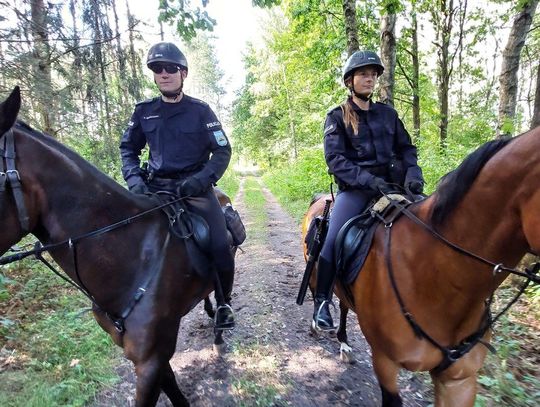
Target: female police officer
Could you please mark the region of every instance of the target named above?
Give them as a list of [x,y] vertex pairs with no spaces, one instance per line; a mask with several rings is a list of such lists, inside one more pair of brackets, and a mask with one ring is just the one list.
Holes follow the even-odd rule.
[[[123,176],[132,192],[137,193],[155,192],[161,190],[180,193],[191,210],[205,218],[210,227],[210,237],[214,263],[219,276],[226,304],[219,304],[216,320],[216,329],[231,329],[234,325],[234,317],[230,305],[234,273],[234,260],[228,244],[225,221],[218,201],[213,192],[212,184],[218,181],[225,171],[229,163],[231,155],[231,147],[215,114],[207,104],[183,93],[183,84],[188,72],[188,65],[185,56],[174,44],[167,42],[160,42],[150,48],[147,59],[147,67],[152,70],[155,82],[162,96],[138,103],[120,143]],[[147,143],[149,147],[148,180],[140,166],[139,155]]]
[[[372,102],[371,98],[378,78],[384,69],[379,57],[374,51],[357,51],[349,57],[344,66],[343,73],[344,84],[350,90],[350,96],[344,103],[327,113],[324,131],[324,141],[325,159],[330,173],[334,176],[339,188],[329,224],[328,232],[319,257],[316,292],[314,302],[313,327],[325,331],[335,329],[329,309],[335,272],[334,242],[338,232],[345,222],[365,209],[370,200],[381,192],[390,192],[389,181],[401,183],[414,194],[421,194],[424,184],[421,170],[417,164],[417,152],[396,111],[388,105]],[[391,180],[389,166],[392,156],[400,156],[405,174],[404,180]]]

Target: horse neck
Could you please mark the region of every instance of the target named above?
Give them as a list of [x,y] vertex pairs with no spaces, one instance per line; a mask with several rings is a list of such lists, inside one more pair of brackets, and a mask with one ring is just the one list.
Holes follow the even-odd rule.
[[[523,208],[540,187],[540,146],[536,145],[540,136],[528,135],[515,140],[488,161],[461,202],[447,221],[443,233],[450,240],[470,251],[496,263],[513,266],[523,257],[530,245],[524,231]],[[536,201],[540,202],[540,196]]]
[[16,142],[18,150],[18,163],[28,208],[31,215],[36,237],[45,242],[56,242],[112,224],[142,211],[152,205],[133,198],[133,195],[78,156],[67,153],[29,135],[20,135]]

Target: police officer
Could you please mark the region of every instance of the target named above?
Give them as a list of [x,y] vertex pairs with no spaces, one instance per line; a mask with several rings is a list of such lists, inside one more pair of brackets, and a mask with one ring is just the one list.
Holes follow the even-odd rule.
[[[183,85],[188,73],[188,64],[186,58],[177,46],[169,42],[160,42],[150,48],[147,59],[147,66],[153,73],[154,81],[162,96],[138,103],[120,143],[121,158],[123,163],[122,173],[131,192],[138,194],[160,191],[167,191],[177,193],[186,198],[184,201],[192,211],[204,217],[210,227],[210,235],[214,264],[217,270],[223,291],[225,304],[219,304],[216,319],[216,329],[231,329],[234,325],[234,316],[230,304],[234,273],[234,260],[229,247],[224,217],[219,203],[214,194],[212,186],[222,177],[229,163],[231,155],[231,147],[219,121],[214,113],[207,104],[183,93]],[[148,178],[140,166],[141,149],[149,145]]]
[[[378,77],[383,73],[384,68],[378,55],[371,51],[357,51],[348,58],[343,69],[343,80],[350,93],[348,100],[327,113],[324,131],[324,151],[329,173],[333,174],[339,189],[330,219],[327,236],[320,253],[318,264],[317,282],[312,326],[316,329],[327,331],[335,329],[329,307],[332,294],[335,272],[334,243],[339,230],[350,218],[363,212],[371,199],[382,192],[391,192],[390,182],[399,183],[415,194],[422,194],[424,183],[421,170],[417,163],[417,151],[395,110],[388,105],[371,100]],[[390,168],[392,157],[400,157],[403,170],[403,179],[392,179]]]

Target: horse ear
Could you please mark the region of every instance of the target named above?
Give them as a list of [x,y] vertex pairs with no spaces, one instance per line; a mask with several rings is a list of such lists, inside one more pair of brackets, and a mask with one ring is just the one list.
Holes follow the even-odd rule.
[[20,108],[21,102],[20,89],[17,85],[6,100],[0,104],[0,135],[1,135],[11,128],[15,122]]

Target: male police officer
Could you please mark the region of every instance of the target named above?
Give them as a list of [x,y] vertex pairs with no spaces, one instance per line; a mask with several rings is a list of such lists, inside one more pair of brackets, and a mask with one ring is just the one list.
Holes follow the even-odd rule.
[[[123,164],[122,173],[131,192],[141,194],[163,190],[171,192],[179,192],[191,210],[205,218],[210,227],[213,260],[219,276],[226,304],[219,304],[216,320],[216,329],[231,329],[234,325],[234,316],[230,305],[234,273],[234,260],[228,244],[225,220],[219,203],[213,192],[212,184],[216,183],[224,173],[229,163],[231,155],[231,147],[218,119],[207,103],[183,94],[183,84],[188,72],[188,65],[185,56],[174,43],[160,42],[150,48],[147,59],[147,66],[152,70],[155,82],[162,96],[137,103],[127,129],[121,139],[120,150]],[[148,171],[151,175],[146,179],[140,165],[139,155],[147,143],[149,147]]]

